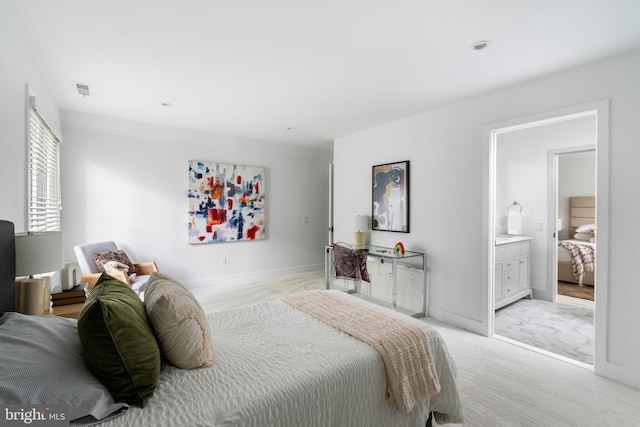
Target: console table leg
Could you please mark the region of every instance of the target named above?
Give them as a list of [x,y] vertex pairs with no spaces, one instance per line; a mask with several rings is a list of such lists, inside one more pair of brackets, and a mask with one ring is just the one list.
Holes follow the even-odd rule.
[[392,308],[395,312],[396,309],[397,303],[397,262],[394,258],[394,260],[392,260]]

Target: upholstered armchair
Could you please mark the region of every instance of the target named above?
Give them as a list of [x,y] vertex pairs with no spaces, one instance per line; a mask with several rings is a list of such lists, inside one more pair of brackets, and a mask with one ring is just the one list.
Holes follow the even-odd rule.
[[[82,281],[87,283],[87,290],[89,293],[102,273],[96,262],[96,258],[102,260],[111,258],[129,265],[131,270],[126,275],[123,271],[109,272],[108,274],[130,285],[135,292],[142,297],[147,281],[152,273],[158,271],[156,263],[152,262],[133,263],[122,249],[118,248],[117,244],[112,241],[104,241],[100,242],[90,243],[75,246],[74,249],[78,263],[83,274]],[[132,268],[135,268],[136,278],[130,282],[128,274],[133,273]]]

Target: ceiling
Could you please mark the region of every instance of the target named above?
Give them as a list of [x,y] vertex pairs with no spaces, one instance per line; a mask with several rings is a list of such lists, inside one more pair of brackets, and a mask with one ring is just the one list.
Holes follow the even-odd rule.
[[[333,139],[464,99],[488,91],[640,47],[640,1],[634,0],[172,0],[3,0],[60,108],[244,137],[331,149]],[[76,83],[89,84],[91,95],[84,97],[76,92]],[[491,42],[485,50],[473,50],[472,43],[482,40]]]

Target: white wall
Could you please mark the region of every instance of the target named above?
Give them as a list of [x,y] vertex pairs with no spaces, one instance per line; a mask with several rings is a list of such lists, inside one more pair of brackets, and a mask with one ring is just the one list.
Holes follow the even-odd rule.
[[[27,132],[28,94],[35,95],[39,112],[56,132],[60,133],[60,118],[59,111],[47,87],[37,69],[36,63],[25,48],[20,33],[8,16],[4,2],[0,2],[0,179],[0,219],[13,222],[16,233],[28,231],[27,214]],[[12,302],[0,304],[5,307],[13,307],[14,289],[0,289],[0,299],[7,299]],[[59,275],[54,275],[51,285],[55,286],[60,283]]]
[[[548,240],[551,235],[548,231],[553,225],[547,224],[548,213],[547,178],[547,151],[563,148],[596,145],[596,116],[588,116],[570,120],[516,130],[499,134],[497,139],[496,168],[496,214],[497,234],[506,234],[507,225],[506,216],[507,212],[506,207],[515,201],[522,205],[522,234],[533,237],[531,244],[531,266],[532,278],[531,282],[535,297],[551,300],[553,296],[548,293],[547,272],[548,264],[547,260]],[[592,153],[591,171],[594,176],[595,157]],[[595,194],[595,177],[591,182],[591,195]],[[542,231],[535,227],[542,224]]]
[[[328,166],[332,159],[330,151],[218,135],[195,131],[152,125],[76,112],[62,111],[65,140],[62,152],[63,226],[65,233],[65,256],[68,261],[74,259],[72,245],[99,240],[116,240],[138,261],[155,260],[162,271],[192,286],[224,286],[261,276],[323,268],[324,254],[328,224]],[[261,166],[266,167],[266,240],[194,245],[187,244],[187,210],[188,162],[192,159]],[[221,257],[226,257],[226,264],[220,264]]]
[[610,99],[610,236],[609,268],[609,278],[599,285],[608,289],[608,305],[616,308],[608,311],[608,336],[599,338],[606,341],[606,360],[595,359],[597,372],[640,387],[640,341],[633,325],[640,324],[640,312],[637,308],[640,294],[631,243],[640,238],[640,229],[634,226],[640,209],[640,197],[636,197],[640,171],[636,165],[640,149],[637,142],[640,134],[640,50],[517,85],[338,139],[334,142],[336,240],[349,238],[351,216],[370,211],[371,165],[407,159],[411,160],[411,233],[404,235],[381,232],[369,232],[370,242],[389,246],[401,238],[408,248],[427,251],[430,257],[430,315],[482,333],[488,329],[488,205],[489,145],[486,139],[486,129],[494,124],[605,99]]
[[570,239],[569,230],[570,208],[570,198],[578,196],[591,196],[595,195],[596,183],[596,155],[595,151],[588,151],[586,152],[572,153],[562,154],[558,156],[558,218],[563,218],[563,228],[558,234],[558,239]]
[[52,98],[50,93],[38,71],[35,63],[26,50],[18,30],[8,16],[4,3],[0,1],[0,64],[0,214],[0,219],[13,221],[16,232],[27,231],[27,176],[25,172],[27,151],[26,145],[27,113],[27,83],[36,95],[40,111],[45,117],[50,126],[60,131],[59,111]]

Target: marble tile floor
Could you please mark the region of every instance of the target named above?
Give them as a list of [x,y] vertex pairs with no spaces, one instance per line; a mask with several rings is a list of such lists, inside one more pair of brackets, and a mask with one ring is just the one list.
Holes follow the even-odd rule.
[[[458,368],[457,380],[465,414],[465,427],[527,427],[542,426],[547,427],[564,426],[625,426],[640,425],[640,390],[619,383],[596,375],[592,371],[500,340],[479,335],[441,322],[431,318],[422,319],[437,328],[449,348],[450,353]],[[289,293],[306,289],[324,289],[324,271],[294,274],[224,290],[194,288],[193,292],[206,310],[221,310],[278,298]]]
[[575,305],[584,307],[589,308],[593,310],[595,309],[595,301],[572,297],[564,295],[558,294],[557,293],[556,300],[559,304],[560,303]]
[[495,315],[494,330],[495,334],[590,365],[593,365],[594,343],[594,310],[589,308],[570,304],[552,302],[534,299],[522,299],[496,311]]

